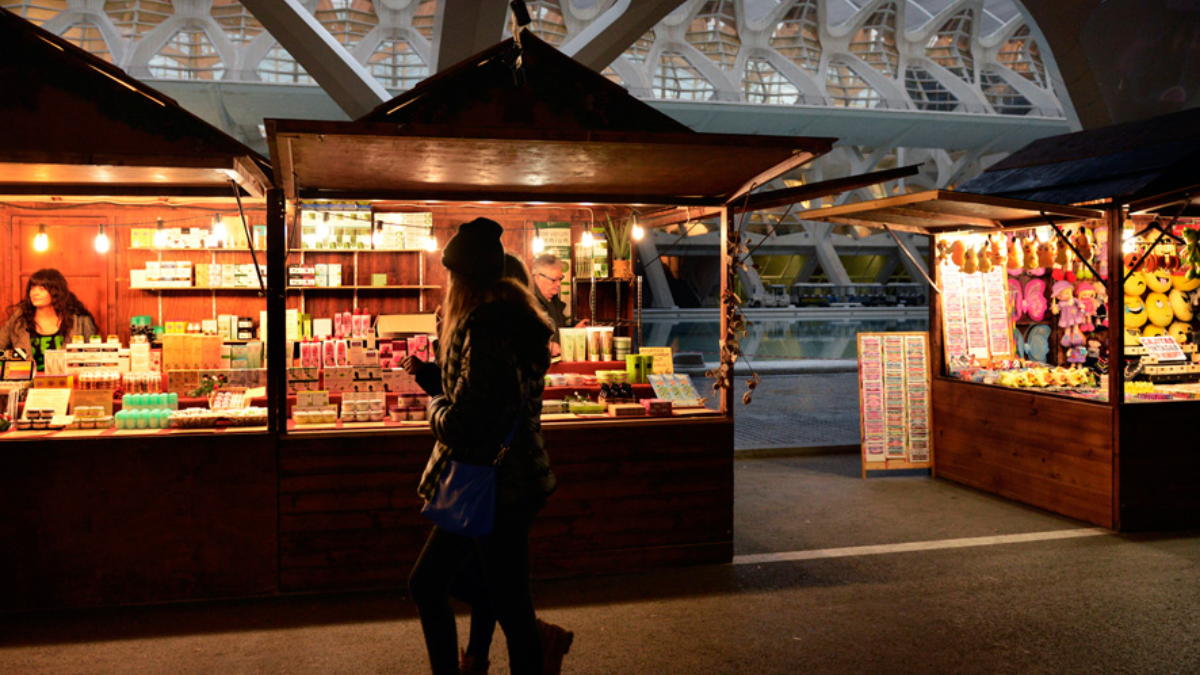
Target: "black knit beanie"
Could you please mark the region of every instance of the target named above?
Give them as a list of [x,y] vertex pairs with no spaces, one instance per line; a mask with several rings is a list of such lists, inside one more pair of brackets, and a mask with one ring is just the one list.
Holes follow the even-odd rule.
[[503,228],[498,222],[485,218],[479,218],[460,225],[457,233],[447,244],[443,250],[442,263],[449,270],[477,281],[487,282],[501,279],[504,267],[504,250],[500,240]]

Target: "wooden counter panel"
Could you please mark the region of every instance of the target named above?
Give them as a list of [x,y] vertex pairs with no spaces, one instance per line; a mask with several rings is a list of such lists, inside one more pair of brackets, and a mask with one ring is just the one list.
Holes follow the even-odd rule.
[[935,378],[933,388],[936,474],[941,477],[1044,509],[1106,527],[1113,527],[1113,429],[1111,408],[1098,404],[1004,388]]
[[1171,401],[1122,405],[1120,411],[1119,490],[1119,521],[1121,531],[1200,529],[1200,452],[1197,448],[1195,422],[1200,416],[1200,401]]
[[142,437],[79,439],[68,442],[13,441],[0,446],[4,468],[0,478],[0,576],[6,581],[0,589],[0,611],[45,607],[75,607],[261,595],[277,591],[277,498],[275,445],[267,434],[238,436],[236,442],[218,443],[207,437],[150,438]]
[[[694,563],[728,562],[732,557],[733,486],[732,421],[715,418],[680,420],[649,420],[547,424],[543,431],[559,487],[535,523],[531,538],[534,575],[565,575]],[[280,441],[280,584],[283,591],[300,591],[403,586],[431,526],[420,514],[416,487],[432,446],[432,436],[428,433],[357,435],[350,444],[345,437],[294,435]]]

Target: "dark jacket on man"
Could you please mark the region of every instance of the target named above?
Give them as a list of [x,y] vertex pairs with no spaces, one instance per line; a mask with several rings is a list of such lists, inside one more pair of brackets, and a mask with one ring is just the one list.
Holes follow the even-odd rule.
[[550,340],[554,342],[559,342],[559,336],[558,329],[564,327],[569,328],[573,327],[574,323],[566,313],[566,306],[558,294],[547,300],[535,285],[534,289],[534,294],[541,305],[543,310],[550,317],[554,330],[554,334]]

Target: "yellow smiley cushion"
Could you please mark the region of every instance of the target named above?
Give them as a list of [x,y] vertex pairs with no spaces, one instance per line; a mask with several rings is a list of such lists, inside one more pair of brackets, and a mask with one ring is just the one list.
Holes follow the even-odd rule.
[[1170,325],[1174,319],[1174,312],[1172,311],[1171,304],[1168,298],[1165,294],[1157,292],[1152,292],[1146,296],[1144,303],[1149,320],[1151,324],[1164,328]]
[[1186,322],[1192,320],[1193,316],[1190,293],[1177,288],[1173,288],[1168,295],[1169,302],[1176,319]]
[[1133,272],[1124,283],[1124,291],[1127,296],[1140,296],[1144,294],[1147,287],[1145,279],[1141,272]]
[[1166,329],[1160,326],[1154,325],[1152,324],[1145,327],[1142,334],[1145,337],[1154,337],[1161,336],[1166,334]]
[[1200,278],[1194,279],[1189,278],[1183,273],[1181,273],[1172,275],[1171,280],[1174,288],[1184,291],[1191,291],[1200,288]]
[[1145,325],[1148,319],[1146,311],[1146,307],[1140,297],[1135,295],[1125,295],[1124,300],[1125,313],[1124,322],[1126,327],[1135,328],[1140,328]]
[[1153,272],[1143,272],[1143,276],[1146,286],[1152,291],[1162,293],[1166,293],[1172,286],[1172,281],[1170,272],[1166,270],[1160,269]]
[[1190,343],[1192,338],[1193,329],[1190,324],[1177,321],[1171,324],[1167,332],[1180,344]]
[[1142,335],[1141,330],[1137,328],[1126,328],[1123,339],[1123,346],[1141,346],[1140,338]]

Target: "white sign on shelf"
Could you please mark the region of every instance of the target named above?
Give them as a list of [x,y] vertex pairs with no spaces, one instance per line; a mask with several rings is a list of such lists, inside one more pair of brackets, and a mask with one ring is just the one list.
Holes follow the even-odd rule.
[[1159,361],[1185,361],[1186,357],[1179,344],[1173,336],[1167,335],[1160,336],[1144,336],[1140,337],[1141,344],[1147,349],[1148,356],[1156,358]]

